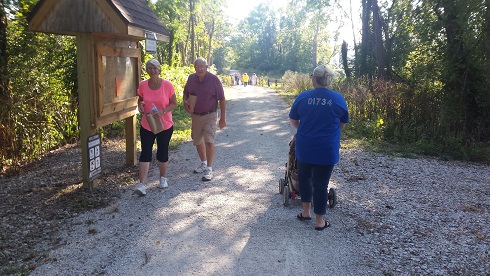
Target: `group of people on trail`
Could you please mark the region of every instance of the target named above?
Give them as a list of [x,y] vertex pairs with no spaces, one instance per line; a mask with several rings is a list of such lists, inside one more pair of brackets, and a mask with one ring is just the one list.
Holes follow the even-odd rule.
[[238,72],[230,76],[232,80],[232,85],[240,85],[240,82],[245,87],[248,85],[252,85],[256,86],[258,83],[258,77],[255,72],[250,76],[246,73],[245,73],[242,75],[241,76]]
[[[334,73],[324,65],[318,65],[310,76],[314,88],[300,93],[294,101],[289,112],[289,119],[293,127],[297,128],[295,152],[298,170],[298,182],[303,210],[296,216],[299,221],[311,221],[311,202],[315,202],[313,209],[314,216],[314,229],[320,231],[325,229],[331,224],[325,219],[328,196],[328,184],[333,170],[340,158],[340,132],[350,120],[346,101],[342,95],[328,88],[334,77]],[[152,149],[156,139],[157,147],[156,156],[160,173],[160,188],[167,188],[169,184],[166,174],[169,157],[169,144],[173,131],[172,112],[178,105],[173,85],[160,77],[161,67],[157,60],[151,59],[146,64],[146,70],[150,78],[140,82],[137,92],[139,96],[137,109],[143,114],[140,127],[141,151],[139,159],[139,181],[133,191],[140,196],[146,194],[146,182],[152,156]],[[208,71],[207,61],[203,58],[197,58],[194,62],[195,73],[189,75],[183,93],[183,107],[192,117],[191,137],[201,163],[192,172],[202,174],[201,181],[209,181],[213,179],[213,162],[215,155],[215,147],[214,142],[217,130],[226,127],[226,103],[223,86],[219,78]],[[161,120],[163,130],[153,131],[149,120]],[[243,82],[245,87],[249,81],[248,76],[245,72]],[[252,84],[257,81],[255,73],[251,77]]]

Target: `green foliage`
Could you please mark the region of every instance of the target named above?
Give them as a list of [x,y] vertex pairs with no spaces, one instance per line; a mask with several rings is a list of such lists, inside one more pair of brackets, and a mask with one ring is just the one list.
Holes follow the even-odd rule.
[[200,56],[208,59],[211,64],[214,49],[219,48],[223,40],[213,39],[217,36],[217,31],[224,24],[222,7],[224,4],[224,0],[201,0],[179,1],[172,1],[154,0],[155,5],[150,5],[161,20],[165,25],[170,33],[170,40],[168,44],[160,44],[158,47],[158,54],[159,58],[169,65],[184,66],[193,62],[194,59]]
[[174,148],[180,145],[184,142],[186,142],[190,141],[191,133],[191,119],[189,115],[180,114],[176,114],[174,121],[174,130],[171,141],[170,142],[170,148]]
[[458,135],[459,131],[448,131],[441,122],[444,118],[444,107],[441,98],[441,85],[433,85],[431,89],[424,90],[428,87],[422,85],[412,87],[392,82],[376,80],[369,82],[365,79],[358,80],[354,79],[350,81],[346,80],[339,83],[333,89],[341,92],[345,97],[348,103],[351,120],[348,128],[350,137],[369,140],[376,143],[382,140],[400,145],[414,153],[427,155],[466,160],[490,162],[489,147],[484,143],[476,141],[468,143],[463,136]]
[[228,63],[230,68],[245,71],[253,71],[261,75],[282,76],[286,71],[309,72],[318,63],[329,63],[331,59],[338,50],[332,48],[330,35],[328,27],[333,13],[327,1],[310,1],[307,6],[304,0],[297,3],[290,3],[290,7],[280,12],[281,16],[276,16],[277,12],[271,9],[270,5],[262,3],[252,10],[246,18],[239,22],[235,30],[229,33],[223,45],[227,52],[227,57],[231,57]]
[[309,75],[290,71],[286,71],[281,80],[283,82],[284,86],[283,90],[282,95],[286,100],[291,105],[295,98],[300,92],[314,88],[313,87]]
[[384,124],[383,126],[384,121],[381,119],[374,121],[369,120],[363,121],[356,121],[352,120],[348,125],[345,131],[348,137],[356,139],[367,139],[371,141],[375,141],[383,138],[383,132]]
[[76,75],[76,54],[74,38],[62,36],[39,34],[26,31],[25,15],[18,12],[8,26],[7,33],[8,78],[10,82],[8,89],[8,97],[4,97],[1,102],[2,115],[0,125],[9,131],[3,131],[5,140],[10,142],[0,144],[2,159],[0,170],[6,165],[14,165],[31,160],[64,142],[73,140],[78,136],[77,121],[77,107],[75,87]]

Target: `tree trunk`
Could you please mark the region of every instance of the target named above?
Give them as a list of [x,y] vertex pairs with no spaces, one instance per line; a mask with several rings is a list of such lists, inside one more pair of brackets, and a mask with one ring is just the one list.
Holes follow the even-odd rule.
[[[352,29],[353,39],[354,51],[355,57],[354,55],[354,60],[357,60],[359,56],[357,43],[356,41],[356,37],[354,21],[353,17],[352,8],[352,0],[349,0],[349,7],[350,17]],[[359,74],[358,70],[359,71],[357,67],[355,69],[355,74],[357,75]]]
[[485,19],[485,25],[484,23],[485,29],[484,28],[485,35],[485,41],[485,48],[486,68],[486,82],[488,87],[490,87],[490,0],[486,0],[485,2],[486,6]]
[[360,62],[359,60],[360,68],[360,75],[368,75],[367,60],[370,47],[370,42],[371,38],[369,21],[370,23],[371,5],[371,0],[362,0],[362,37],[360,53]]
[[0,3],[0,102],[5,104],[9,102],[5,100],[8,98],[9,91],[8,93],[8,71],[7,67],[8,63],[7,48],[7,17],[5,4],[3,0]]
[[190,18],[189,22],[190,26],[190,37],[191,43],[190,47],[191,49],[191,53],[189,58],[189,62],[192,64],[196,57],[196,53],[195,50],[196,50],[195,43],[195,0],[189,0],[190,8]]
[[446,34],[447,44],[446,67],[446,77],[444,104],[445,113],[446,117],[444,119],[449,127],[450,132],[460,139],[465,140],[465,136],[472,131],[470,126],[473,122],[471,120],[472,115],[469,115],[475,107],[470,104],[474,99],[473,90],[474,84],[468,76],[468,59],[465,54],[463,35],[463,30],[458,20],[458,11],[457,4],[451,0],[444,0],[440,2],[444,11],[442,18]]
[[[382,28],[383,28],[385,43],[384,42],[385,48],[385,52],[386,56],[385,60],[386,62],[385,67],[386,65],[386,76],[388,80],[392,80],[393,76],[392,60],[393,56],[393,48],[392,50],[393,44],[393,40],[391,36],[390,37],[390,32],[388,24],[390,24],[386,21],[383,21]],[[393,0],[391,6],[388,10],[388,16],[392,16],[393,10],[397,2],[397,0]]]
[[215,28],[215,18],[212,18],[210,28],[208,31],[209,38],[208,43],[208,51],[207,60],[209,65],[213,64],[212,57],[212,50],[213,52],[212,46],[212,42],[214,34]]
[[189,51],[188,50],[190,42],[188,41],[190,40],[191,28],[192,23],[191,22],[191,15],[189,15],[189,22],[187,27],[187,31],[186,38],[182,46],[182,62],[181,60],[182,66],[188,65],[187,64],[190,62],[192,62],[191,59],[188,54]]
[[319,24],[319,20],[317,20],[315,24],[314,35],[313,42],[312,63],[314,69],[317,65],[317,60],[318,42]]
[[345,74],[346,74],[347,79],[350,79],[351,77],[351,71],[349,67],[348,66],[348,62],[347,58],[348,50],[346,41],[344,40],[342,44],[341,50],[342,62]]
[[175,50],[175,30],[170,30],[169,35],[169,41],[166,46],[167,56],[167,64],[170,66],[174,66],[174,58],[173,58]]
[[[1,0],[0,3],[0,139],[3,149],[8,149],[7,151],[3,150],[0,154],[1,159],[6,159],[11,158],[14,156],[21,156],[18,153],[22,145],[15,146],[15,138],[16,136],[14,130],[13,123],[10,116],[11,112],[12,102],[11,92],[9,88],[8,62],[9,58],[7,51],[7,32],[8,20],[6,10],[5,0]],[[0,171],[2,168],[1,163],[0,165]]]
[[387,71],[386,52],[384,47],[383,36],[383,23],[379,13],[379,9],[378,5],[377,0],[372,0],[373,22],[374,39],[375,47],[374,46],[377,63],[378,69],[378,79],[387,79]]

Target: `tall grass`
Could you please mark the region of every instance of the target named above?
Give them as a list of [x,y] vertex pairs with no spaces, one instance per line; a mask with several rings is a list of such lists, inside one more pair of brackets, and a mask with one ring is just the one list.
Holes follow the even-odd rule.
[[[415,154],[437,156],[446,159],[454,159],[490,163],[490,141],[483,139],[463,137],[458,132],[444,126],[444,107],[441,100],[442,94],[442,87],[436,85],[421,87],[408,85],[389,81],[360,79],[343,79],[336,81],[330,88],[343,94],[348,104],[351,120],[344,132],[344,136],[365,142],[355,144],[362,144],[374,150],[394,153],[409,156]],[[284,89],[278,90],[282,97],[291,105],[298,93],[312,88],[309,75],[291,72],[286,72],[283,77]]]
[[298,94],[303,91],[308,90],[313,88],[309,75],[290,71],[286,71],[281,80],[283,84],[283,89],[279,90],[282,97],[291,105]]

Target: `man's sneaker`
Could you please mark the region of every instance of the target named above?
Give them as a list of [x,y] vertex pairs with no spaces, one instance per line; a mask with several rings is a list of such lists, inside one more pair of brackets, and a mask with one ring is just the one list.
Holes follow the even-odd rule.
[[161,177],[160,180],[160,185],[159,187],[163,189],[164,188],[168,188],[168,186],[167,179],[165,177]]
[[208,169],[206,169],[205,173],[202,178],[202,181],[210,181],[212,179],[213,175],[212,170]]
[[138,183],[134,189],[134,193],[140,196],[142,196],[146,195],[146,188],[142,183]]
[[205,171],[207,167],[207,165],[203,163],[201,163],[201,165],[195,169],[194,168],[194,173],[201,173]]

